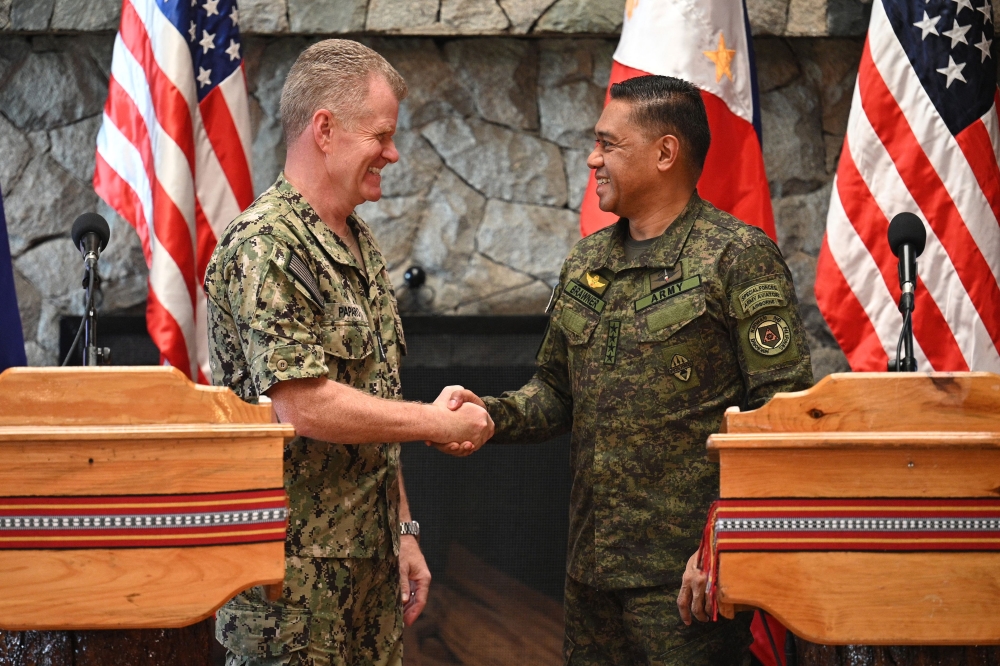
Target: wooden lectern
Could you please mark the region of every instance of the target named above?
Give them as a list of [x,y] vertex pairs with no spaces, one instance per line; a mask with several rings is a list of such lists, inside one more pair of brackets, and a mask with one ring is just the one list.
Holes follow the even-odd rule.
[[[845,505],[858,504],[858,498],[906,498],[926,509],[933,499],[970,506],[995,502],[1000,494],[1000,376],[989,373],[857,373],[829,375],[808,391],[777,395],[761,409],[742,413],[732,407],[725,416],[721,433],[708,438],[709,455],[720,463],[721,499],[842,498]],[[996,537],[997,510],[980,506],[972,531],[949,537],[961,542],[949,552],[937,551],[937,539],[929,538],[924,552],[845,552],[832,545],[827,552],[718,552],[718,599],[721,614],[731,617],[737,605],[764,608],[797,635],[813,643],[885,645],[1000,645],[1000,541]]]
[[238,592],[251,586],[281,583],[284,575],[284,533],[288,509],[283,490],[283,444],[295,434],[291,426],[273,423],[271,404],[247,405],[228,390],[194,385],[175,368],[111,367],[105,368],[13,368],[0,375],[0,572],[0,628],[8,630],[159,628],[185,627],[205,618]]

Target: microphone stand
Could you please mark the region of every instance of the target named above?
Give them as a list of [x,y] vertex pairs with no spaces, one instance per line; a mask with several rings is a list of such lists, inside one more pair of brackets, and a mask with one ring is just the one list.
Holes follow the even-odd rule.
[[903,325],[897,347],[895,370],[901,372],[915,372],[917,368],[913,345],[912,317],[914,309],[915,276],[908,275],[907,269],[902,267],[917,266],[912,247],[908,243],[901,246],[900,266],[902,275],[902,292],[898,308],[903,317]]
[[88,253],[85,263],[84,287],[86,295],[86,305],[84,315],[84,333],[83,366],[94,366],[99,365],[103,355],[96,345],[97,333],[97,323],[96,292],[100,287],[100,279],[97,268],[97,256]]

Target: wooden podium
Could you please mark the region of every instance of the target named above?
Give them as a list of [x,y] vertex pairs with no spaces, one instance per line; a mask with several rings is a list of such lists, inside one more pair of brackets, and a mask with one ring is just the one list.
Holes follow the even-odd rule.
[[7,630],[159,628],[183,627],[204,619],[239,591],[256,585],[281,583],[284,573],[284,532],[287,510],[283,489],[283,444],[295,434],[291,426],[273,423],[271,404],[249,405],[226,389],[196,386],[174,368],[111,367],[107,368],[14,368],[0,374],[0,572],[0,628]]
[[[857,373],[829,375],[808,391],[777,395],[761,409],[742,413],[733,407],[726,412],[721,433],[709,437],[708,454],[720,464],[721,499],[832,498],[997,499],[1000,494],[1000,376],[989,373]],[[759,607],[772,614],[799,637],[820,644],[911,645],[1000,645],[1000,551],[1000,544],[975,552],[936,552],[931,544],[925,552],[761,552],[719,552],[717,597],[721,614],[731,617],[736,606]]]

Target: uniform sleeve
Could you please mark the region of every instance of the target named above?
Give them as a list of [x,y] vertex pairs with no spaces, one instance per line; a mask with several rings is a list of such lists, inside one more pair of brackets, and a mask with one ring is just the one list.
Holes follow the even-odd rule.
[[729,325],[747,389],[747,410],[763,406],[775,393],[799,391],[811,387],[813,380],[809,350],[790,273],[776,246],[767,240],[739,251],[725,273],[726,296],[729,302]]
[[491,442],[500,443],[537,443],[546,441],[569,431],[572,426],[572,397],[569,382],[566,341],[559,327],[554,325],[551,317],[536,358],[537,368],[534,377],[519,390],[506,392],[498,398],[492,397],[483,398],[487,409],[496,426],[495,434]]
[[243,242],[236,250],[226,271],[228,299],[252,380],[260,395],[277,383],[289,379],[325,377],[328,373],[322,342],[322,308],[287,269],[292,252],[286,245],[268,236],[255,236]]

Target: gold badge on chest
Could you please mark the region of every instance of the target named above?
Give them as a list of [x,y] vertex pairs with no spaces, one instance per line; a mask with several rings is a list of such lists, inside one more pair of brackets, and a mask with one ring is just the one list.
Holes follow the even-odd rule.
[[599,296],[603,296],[603,295],[611,281],[608,278],[596,272],[591,271],[587,271],[583,276],[582,282],[586,285],[588,289]]

